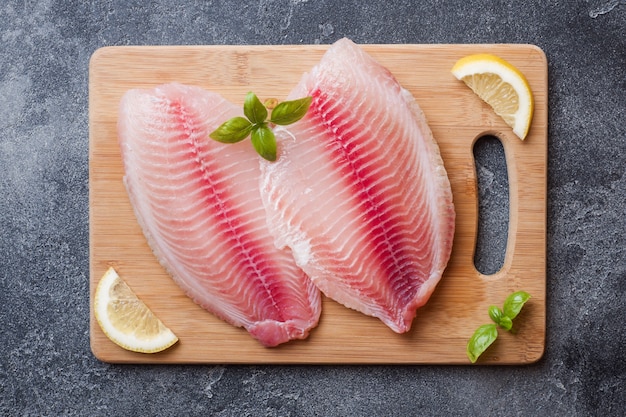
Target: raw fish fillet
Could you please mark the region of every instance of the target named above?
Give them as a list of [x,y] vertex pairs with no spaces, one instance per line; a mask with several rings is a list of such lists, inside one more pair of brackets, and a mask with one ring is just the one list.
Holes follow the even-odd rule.
[[276,248],[268,231],[258,183],[260,174],[259,158],[248,141],[232,145],[224,145],[209,139],[209,133],[229,118],[241,115],[241,110],[217,94],[195,87],[176,84],[166,84],[151,90],[129,90],[121,100],[118,131],[125,171],[125,183],[135,214],[155,255],[176,281],[193,300],[220,318],[234,325],[243,327],[265,346],[274,346],[292,339],[303,339],[317,325],[321,309],[321,294],[295,263],[290,251]]
[[400,86],[392,74],[348,39],[342,39],[331,46],[317,66],[303,77],[287,99],[313,96],[312,104],[305,118],[293,125],[276,129],[279,155],[276,163],[262,162],[262,196],[268,215],[268,222],[278,247],[290,247],[298,263],[325,295],[353,309],[378,318],[395,332],[402,333],[408,331],[419,307],[426,303],[441,277],[449,259],[453,240],[455,215],[450,184],[438,148],[422,112],[411,94]]

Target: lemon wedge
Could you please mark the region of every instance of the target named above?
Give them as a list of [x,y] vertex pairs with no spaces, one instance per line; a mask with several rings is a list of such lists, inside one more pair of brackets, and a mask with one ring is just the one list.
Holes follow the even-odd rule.
[[174,333],[162,323],[119,276],[111,266],[100,280],[95,292],[94,303],[94,314],[96,319],[106,336],[115,343],[125,349],[136,352],[147,353],[154,353],[162,351],[176,343],[178,339]]
[[456,78],[462,81],[468,86],[484,101],[491,106],[494,110],[513,130],[520,139],[524,140],[528,134],[534,111],[534,99],[528,81],[518,69],[503,59],[491,54],[474,54],[462,58],[456,62],[451,71]]

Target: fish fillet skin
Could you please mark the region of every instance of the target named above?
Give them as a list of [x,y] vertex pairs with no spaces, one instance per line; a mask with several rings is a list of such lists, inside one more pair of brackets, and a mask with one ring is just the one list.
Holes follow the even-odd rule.
[[136,216],[151,248],[160,262],[189,297],[222,320],[245,329],[265,346],[275,346],[293,339],[304,339],[318,322],[321,311],[321,294],[296,264],[289,250],[277,249],[267,228],[266,217],[259,191],[260,166],[257,155],[249,142],[225,145],[209,139],[209,133],[229,118],[241,115],[241,110],[218,94],[197,87],[178,84],[165,84],[150,90],[130,89],[122,98],[119,111],[118,134],[125,171],[124,181]]
[[298,264],[325,295],[348,307],[378,318],[395,332],[403,333],[409,330],[418,308],[426,303],[440,280],[450,258],[455,224],[455,213],[449,180],[437,145],[425,118],[413,96],[401,86],[391,73],[350,40],[344,38],[331,45],[321,60],[300,82],[290,94],[288,100],[312,95],[312,104],[304,119],[286,128],[277,128],[278,158],[275,163],[262,162],[261,193],[277,247],[291,247]]

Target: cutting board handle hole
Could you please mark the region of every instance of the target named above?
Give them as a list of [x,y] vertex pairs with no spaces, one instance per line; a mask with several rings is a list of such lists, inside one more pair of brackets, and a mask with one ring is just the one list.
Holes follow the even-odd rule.
[[510,200],[509,195],[509,183],[507,166],[504,148],[499,138],[492,135],[483,135],[476,140],[473,147],[477,186],[478,210],[476,247],[474,254],[474,265],[479,272],[485,275],[493,275],[503,267],[506,253],[508,237],[509,213]]

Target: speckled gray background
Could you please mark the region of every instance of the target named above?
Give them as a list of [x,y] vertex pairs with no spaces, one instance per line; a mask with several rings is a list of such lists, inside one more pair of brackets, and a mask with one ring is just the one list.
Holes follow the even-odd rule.
[[[86,415],[345,416],[473,415],[622,416],[626,407],[625,319],[626,303],[626,2],[614,0],[560,1],[369,1],[261,0],[253,2],[220,1],[124,0],[97,1],[4,0],[0,12],[0,415]],[[88,326],[88,67],[90,55],[101,46],[137,44],[251,44],[330,43],[345,35],[360,43],[533,43],[544,49],[549,61],[548,319],[547,346],[544,358],[534,365],[516,367],[428,366],[124,366],[101,363],[90,352]],[[498,202],[507,186],[497,168],[497,147],[486,144],[485,151],[496,163],[481,169],[487,185],[483,193]],[[493,223],[503,225],[504,213],[495,216]]]

